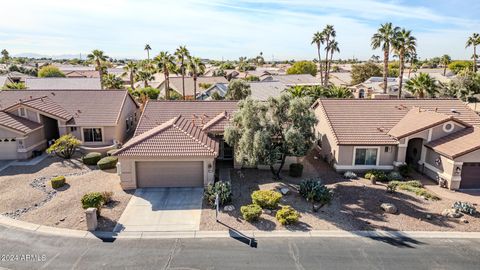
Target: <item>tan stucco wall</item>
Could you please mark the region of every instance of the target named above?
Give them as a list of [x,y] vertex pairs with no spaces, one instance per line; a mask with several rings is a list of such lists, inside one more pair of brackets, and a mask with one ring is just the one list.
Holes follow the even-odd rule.
[[[137,107],[134,101],[129,97],[127,97],[121,113],[120,114],[119,121],[113,136],[118,142],[124,143],[133,133],[135,129],[139,119],[140,115],[140,111]],[[126,125],[126,119],[130,117],[134,120],[134,126],[127,132]],[[136,117],[134,116],[136,112]]]
[[321,157],[325,160],[330,164],[335,164],[339,159],[339,147],[336,143],[332,132],[329,126],[326,118],[318,106],[314,111],[316,117],[318,121],[315,127],[315,135],[317,138],[320,133],[321,135],[322,145],[320,153]]
[[[137,188],[135,166],[135,162],[140,161],[176,161],[180,162],[185,161],[203,161],[204,167],[204,173],[203,177],[205,186],[214,181],[215,163],[215,159],[212,157],[199,157],[177,158],[157,158],[135,157],[125,157],[119,156],[119,165],[117,166],[117,170],[120,175],[122,189],[133,189]],[[182,172],[178,172],[180,176]],[[211,166],[209,169],[209,165]]]
[[[422,168],[423,172],[431,178],[438,181],[439,177],[448,181],[448,187],[451,189],[458,189],[460,184],[461,179],[460,175],[455,174],[455,170],[456,166],[454,161],[446,157],[439,154],[428,148],[426,148],[425,164]],[[439,158],[440,162],[438,165],[435,161]]]

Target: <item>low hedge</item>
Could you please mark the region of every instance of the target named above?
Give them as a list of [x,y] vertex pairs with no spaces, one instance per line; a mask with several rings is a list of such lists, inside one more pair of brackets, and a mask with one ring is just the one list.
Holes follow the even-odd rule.
[[66,180],[65,176],[58,176],[54,177],[50,180],[52,188],[56,189],[59,188],[63,187],[65,184]]
[[255,204],[248,204],[250,205],[241,206],[240,210],[244,219],[249,222],[253,221],[258,220],[258,219],[262,213],[262,209],[259,205]]
[[82,162],[87,165],[95,165],[101,160],[102,156],[102,154],[97,152],[91,152],[82,157]]
[[116,168],[116,165],[118,161],[118,157],[114,156],[108,156],[99,160],[97,164],[100,169],[103,170],[111,169]]
[[290,206],[282,206],[282,208],[276,212],[276,219],[283,225],[293,224],[299,221],[300,215],[297,211]]
[[281,193],[277,192],[278,191],[266,190],[256,190],[258,191],[254,191],[251,195],[252,201],[253,203],[258,205],[262,208],[271,209],[275,209],[278,205],[278,203],[282,197]]
[[97,214],[100,215],[100,210],[104,203],[104,199],[101,193],[99,192],[90,192],[92,193],[88,193],[84,194],[81,200],[83,210],[92,207],[97,209]]
[[304,166],[302,164],[298,163],[291,163],[289,167],[289,175],[292,177],[301,177],[303,173]]

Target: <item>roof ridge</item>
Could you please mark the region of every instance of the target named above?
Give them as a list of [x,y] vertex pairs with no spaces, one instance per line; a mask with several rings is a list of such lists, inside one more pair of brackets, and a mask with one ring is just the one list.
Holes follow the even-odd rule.
[[202,128],[202,130],[206,130],[207,129],[218,122],[219,121],[224,117],[227,118],[227,114],[228,116],[226,109],[218,114],[204,125]]
[[[184,127],[186,122],[190,123],[195,130],[201,133],[206,136],[208,141],[210,139],[207,134],[203,132],[203,130],[198,127],[191,121],[180,115],[175,121],[173,124],[173,128],[174,127],[185,134],[198,143],[212,152],[215,153],[215,149],[213,149],[208,145],[202,142],[199,138],[195,137],[192,133],[186,131],[183,127]],[[176,124],[182,119],[183,121],[179,124],[184,124],[181,126]]]
[[321,112],[325,115],[327,122],[329,128],[333,135],[335,141],[338,145],[339,141],[337,135],[335,131],[335,130],[332,125],[328,114],[325,109],[323,105],[323,99],[319,98],[317,101],[321,104],[320,109],[321,107]]

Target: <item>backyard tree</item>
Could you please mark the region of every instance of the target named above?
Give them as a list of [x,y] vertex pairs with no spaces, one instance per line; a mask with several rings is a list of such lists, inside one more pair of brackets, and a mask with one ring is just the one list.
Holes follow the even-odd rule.
[[250,85],[246,82],[243,80],[236,79],[238,80],[231,80],[228,86],[228,90],[225,96],[225,99],[230,100],[241,100],[247,98],[251,93]]
[[67,134],[62,136],[58,139],[45,151],[49,154],[53,154],[52,153],[62,158],[66,159],[70,159],[74,154],[77,148],[81,143],[79,140],[72,135],[71,134]]
[[317,67],[315,63],[311,61],[300,61],[295,63],[287,70],[287,74],[311,74],[312,76],[316,76],[317,72]]
[[60,72],[59,68],[52,65],[48,65],[39,69],[38,73],[38,77],[44,77],[42,78],[53,77],[65,77],[65,75],[61,70]]
[[352,85],[359,84],[372,77],[382,76],[382,71],[379,65],[373,62],[368,61],[364,64],[361,64],[353,65],[351,74],[352,78]]
[[[234,146],[236,160],[246,165],[268,165],[275,179],[280,179],[280,173],[284,165],[287,156],[305,156],[311,147],[314,139],[314,126],[317,121],[315,115],[310,109],[311,102],[309,98],[293,98],[291,94],[285,94],[277,98],[271,98],[266,102],[257,101],[249,98],[239,103],[239,109],[235,114],[230,126],[225,129],[225,139],[227,143]],[[279,162],[279,167],[275,167]]]

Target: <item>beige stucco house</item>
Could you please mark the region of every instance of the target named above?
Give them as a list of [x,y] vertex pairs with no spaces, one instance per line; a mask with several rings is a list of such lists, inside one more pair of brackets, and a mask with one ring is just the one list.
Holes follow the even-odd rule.
[[56,139],[65,134],[72,134],[82,142],[81,148],[85,151],[94,151],[105,152],[124,141],[133,134],[140,114],[139,106],[126,90],[108,90],[103,91],[95,90],[9,90],[0,92],[0,160],[26,159],[38,154]]
[[411,165],[421,172],[442,183],[446,183],[450,189],[480,189],[480,117],[459,100],[450,99],[320,99],[312,106],[319,121],[316,127],[317,143],[321,156],[338,171],[363,171],[371,169],[392,170],[404,164]]

